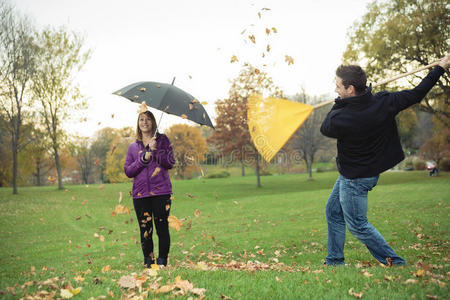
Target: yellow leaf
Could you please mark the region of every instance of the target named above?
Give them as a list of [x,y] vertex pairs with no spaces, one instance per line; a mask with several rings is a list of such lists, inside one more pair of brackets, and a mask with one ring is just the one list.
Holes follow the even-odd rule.
[[82,288],[80,287],[78,287],[78,288],[70,290],[70,291],[74,296],[80,293]]
[[110,271],[111,268],[110,265],[106,265],[108,266],[104,266],[101,271],[103,272],[101,273],[105,273],[109,271]]
[[77,275],[79,276],[74,277],[74,280],[78,282],[82,282],[86,279],[81,276],[82,275]]
[[145,231],[144,234],[144,238],[148,238],[149,235],[147,231]]
[[418,271],[414,273],[414,276],[417,277],[421,277],[425,274],[425,270],[421,269],[418,270]]
[[152,179],[153,177],[158,175],[160,173],[161,169],[160,167],[156,167],[154,171],[151,176]]
[[294,63],[294,59],[290,56],[289,55],[285,55],[285,62],[289,63],[287,64],[290,65]]
[[265,30],[267,35],[269,35],[271,31],[269,28],[266,28]]
[[238,62],[238,59],[236,55],[233,55],[231,58],[231,63]]
[[163,286],[156,291],[156,293],[167,293],[171,291],[176,287],[172,285],[165,285]]
[[151,264],[151,270],[155,270],[156,271],[160,270],[160,268],[158,264]]
[[251,43],[256,43],[255,36],[253,35],[251,35],[247,37],[253,42]]
[[139,90],[142,92],[145,92],[146,90],[147,89],[143,87]]
[[181,118],[186,119],[188,118],[185,114],[181,114]]
[[354,292],[353,288],[350,288],[349,293],[348,291],[349,295],[353,296],[357,298],[362,298],[363,294],[361,291],[360,293]]
[[204,105],[208,105],[208,102],[204,101],[202,101],[201,104]]
[[266,46],[266,51],[269,52],[270,52],[271,48],[269,44]]
[[115,213],[118,214],[130,214],[130,209],[128,207],[120,205],[119,203],[118,205],[116,205],[115,209]]
[[177,230],[178,231],[180,230],[183,225],[181,221],[179,220],[174,216],[169,216],[168,218],[169,226]]
[[277,33],[277,29],[274,27],[272,27],[272,31],[275,33]]

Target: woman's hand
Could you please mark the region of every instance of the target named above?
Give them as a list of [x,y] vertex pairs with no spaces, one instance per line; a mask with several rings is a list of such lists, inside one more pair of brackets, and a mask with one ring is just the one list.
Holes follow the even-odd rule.
[[156,149],[156,138],[154,137],[152,138],[151,138],[148,145],[149,147],[152,151]]

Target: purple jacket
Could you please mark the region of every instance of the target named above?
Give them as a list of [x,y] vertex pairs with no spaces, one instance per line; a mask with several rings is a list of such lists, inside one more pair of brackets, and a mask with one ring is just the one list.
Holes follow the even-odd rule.
[[165,134],[158,134],[156,140],[156,149],[152,151],[149,161],[144,161],[143,159],[146,149],[141,141],[136,140],[129,146],[124,167],[125,174],[130,178],[134,178],[132,194],[134,199],[160,195],[172,194],[172,187],[169,176],[168,169],[172,168],[175,162],[172,148],[169,140]]

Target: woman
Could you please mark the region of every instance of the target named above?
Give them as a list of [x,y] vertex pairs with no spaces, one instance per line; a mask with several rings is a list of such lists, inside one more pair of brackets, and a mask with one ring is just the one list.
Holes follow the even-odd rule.
[[140,230],[141,243],[144,256],[144,265],[149,268],[155,261],[152,236],[154,221],[159,241],[159,256],[155,262],[159,265],[166,266],[167,262],[170,245],[170,238],[167,218],[170,212],[172,187],[169,176],[168,170],[172,168],[175,161],[169,139],[166,135],[157,133],[157,127],[155,117],[149,110],[139,113],[137,125],[136,140],[129,146],[124,167],[125,173],[129,178],[133,178],[133,202]]

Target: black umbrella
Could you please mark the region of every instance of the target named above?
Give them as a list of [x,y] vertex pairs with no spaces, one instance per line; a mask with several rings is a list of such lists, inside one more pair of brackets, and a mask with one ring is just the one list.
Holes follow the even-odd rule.
[[207,113],[201,103],[191,95],[172,84],[161,83],[157,82],[138,82],[129,85],[113,93],[114,94],[124,97],[134,102],[141,103],[145,101],[146,105],[167,113],[179,116],[199,124],[208,126],[214,129],[214,127]]

